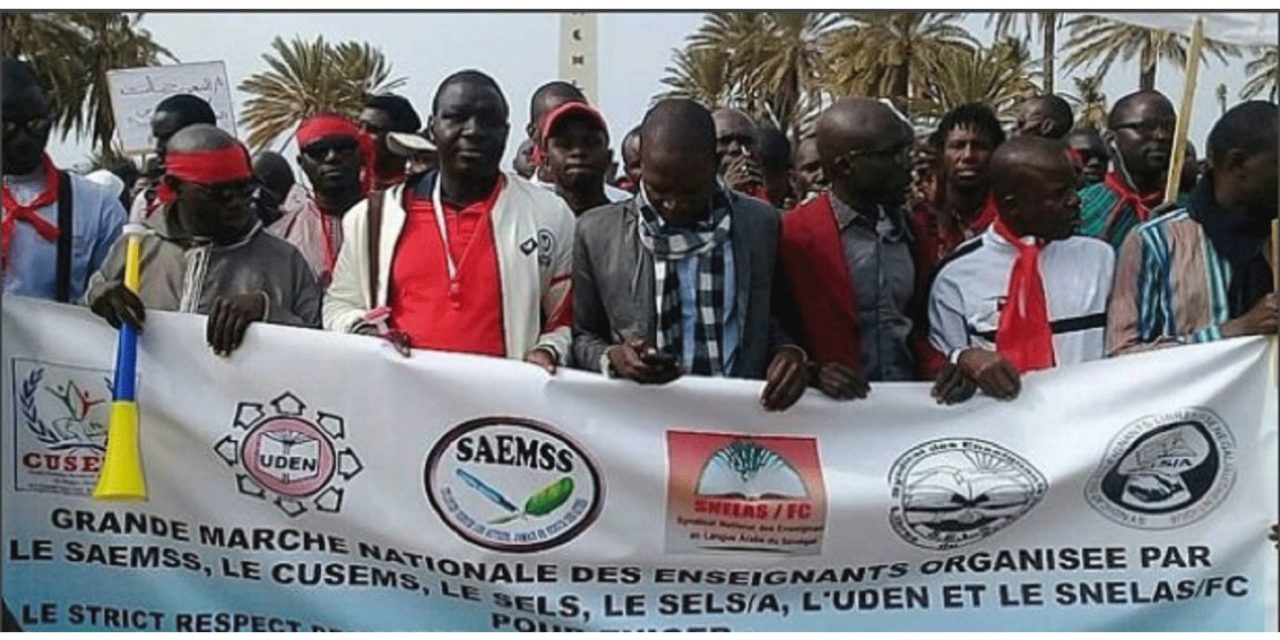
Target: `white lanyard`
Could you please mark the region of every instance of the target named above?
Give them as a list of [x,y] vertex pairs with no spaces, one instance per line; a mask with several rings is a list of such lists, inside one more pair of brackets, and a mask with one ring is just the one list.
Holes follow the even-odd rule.
[[432,192],[433,211],[437,222],[442,243],[450,286],[450,295],[456,295],[455,291],[458,287],[457,278],[457,267],[452,256],[448,240],[446,220],[441,198],[441,177],[438,173]]

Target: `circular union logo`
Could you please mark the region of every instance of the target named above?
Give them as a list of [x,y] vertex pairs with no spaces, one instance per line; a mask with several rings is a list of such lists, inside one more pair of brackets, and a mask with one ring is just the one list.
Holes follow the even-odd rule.
[[1032,509],[1043,498],[1048,486],[1044,476],[1022,457],[995,443],[974,438],[959,437],[938,439],[922,443],[907,451],[896,460],[889,474],[893,504],[889,515],[892,528],[906,542],[925,549],[948,550],[977,542],[1012,524]]
[[1169,529],[1184,526],[1202,518],[1222,502],[1234,484],[1236,472],[1236,445],[1234,436],[1225,423],[1213,412],[1202,408],[1187,408],[1145,417],[1125,427],[1109,444],[1102,460],[1086,486],[1085,497],[1093,508],[1106,517],[1125,526],[1141,529]]
[[581,446],[553,427],[533,420],[509,417],[486,417],[465,422],[446,433],[430,450],[424,468],[424,485],[430,505],[452,530],[472,544],[497,551],[523,553],[541,551],[565,544],[583,532],[599,516],[604,490],[598,467]]
[[315,426],[298,418],[281,416],[264,420],[250,431],[243,441],[241,458],[247,472],[260,486],[276,494],[292,497],[309,496],[327,485],[335,470],[335,451],[331,440]]

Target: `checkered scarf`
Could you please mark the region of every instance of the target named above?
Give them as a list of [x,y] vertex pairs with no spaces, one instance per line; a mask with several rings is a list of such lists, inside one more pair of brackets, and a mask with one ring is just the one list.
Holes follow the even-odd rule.
[[721,318],[725,302],[725,259],[722,243],[728,239],[731,226],[731,207],[726,193],[718,187],[712,200],[711,215],[691,228],[678,228],[666,224],[649,202],[643,184],[638,191],[637,201],[641,215],[639,233],[642,244],[652,253],[654,262],[656,308],[658,313],[657,332],[657,349],[671,351],[678,355],[683,353],[683,331],[678,262],[694,256],[697,261],[697,285],[695,289],[696,314],[693,362],[686,364],[690,373],[711,376],[722,375],[723,365],[722,349],[723,329]]

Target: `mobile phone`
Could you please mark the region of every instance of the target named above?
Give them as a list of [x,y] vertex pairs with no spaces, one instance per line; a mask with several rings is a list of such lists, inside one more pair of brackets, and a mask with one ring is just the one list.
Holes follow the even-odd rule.
[[661,351],[654,349],[644,351],[641,357],[642,361],[647,365],[654,367],[660,367],[667,368],[676,366],[676,358],[675,354],[665,351]]

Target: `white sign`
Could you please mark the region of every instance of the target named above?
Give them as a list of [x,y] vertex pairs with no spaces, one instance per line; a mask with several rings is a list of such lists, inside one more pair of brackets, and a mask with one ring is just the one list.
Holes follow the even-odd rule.
[[108,82],[118,137],[125,153],[145,153],[154,149],[155,141],[151,134],[150,122],[156,105],[165,98],[179,94],[190,94],[209,101],[217,118],[217,126],[232,134],[236,134],[234,109],[225,67],[222,61],[112,70],[108,72]]
[[562,13],[560,20],[560,44],[559,75],[562,80],[569,82],[580,89],[590,101],[595,102],[599,99],[597,91],[597,13]]

